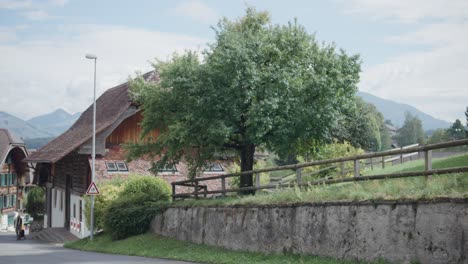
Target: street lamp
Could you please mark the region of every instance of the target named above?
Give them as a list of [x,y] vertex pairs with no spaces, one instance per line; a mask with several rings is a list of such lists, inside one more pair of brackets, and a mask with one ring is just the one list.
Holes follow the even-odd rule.
[[[97,56],[92,54],[86,54],[85,58],[94,60],[94,86],[93,107],[93,124],[92,145],[92,178],[91,182],[93,183],[95,179],[95,151],[96,129],[96,72]],[[90,240],[93,240],[94,228],[94,195],[91,195],[90,218],[90,225],[91,229]]]

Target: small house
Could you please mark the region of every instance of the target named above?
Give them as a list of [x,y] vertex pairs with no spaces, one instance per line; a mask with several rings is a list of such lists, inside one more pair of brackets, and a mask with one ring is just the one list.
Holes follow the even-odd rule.
[[25,191],[26,186],[30,184],[30,170],[28,164],[22,162],[28,155],[24,142],[11,133],[9,130],[0,128],[0,216],[0,229],[4,229],[9,226],[13,226],[13,221],[17,211],[23,208],[24,205]]
[[[69,229],[71,233],[79,237],[84,237],[89,235],[84,215],[85,201],[84,196],[91,181],[93,105],[92,104],[68,130],[28,157],[26,161],[36,163],[34,178],[34,182],[46,188],[46,215],[44,219],[44,227],[63,227]],[[96,172],[95,176],[97,182],[117,176],[124,178],[131,174],[150,175],[151,160],[142,158],[126,163],[126,152],[122,145],[126,143],[136,142],[140,140],[142,130],[140,126],[143,117],[139,105],[132,101],[129,91],[129,83],[124,83],[116,87],[109,89],[96,100]],[[169,183],[175,181],[186,179],[187,166],[182,163],[174,167],[163,170],[156,177],[161,177]],[[218,166],[211,166],[212,170],[204,173],[209,176],[224,173],[222,165]],[[158,76],[154,71],[142,75],[146,81],[158,81]],[[219,182],[208,183],[208,189],[219,188]],[[152,131],[150,137],[157,139],[159,131]]]

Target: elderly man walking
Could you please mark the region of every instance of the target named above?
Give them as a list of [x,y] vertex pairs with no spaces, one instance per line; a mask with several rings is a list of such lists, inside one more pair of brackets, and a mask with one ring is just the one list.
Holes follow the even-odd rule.
[[20,211],[14,221],[15,230],[16,232],[17,240],[20,240],[21,238],[21,232],[23,229],[23,225],[22,212]]

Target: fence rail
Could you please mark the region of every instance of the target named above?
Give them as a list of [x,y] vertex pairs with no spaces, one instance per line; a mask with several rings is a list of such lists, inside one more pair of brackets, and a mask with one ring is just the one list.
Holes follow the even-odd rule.
[[[172,182],[172,194],[173,200],[180,198],[199,198],[200,194],[206,197],[210,194],[220,194],[225,197],[227,193],[246,191],[272,189],[286,187],[290,187],[291,184],[285,183],[261,185],[259,179],[260,173],[284,170],[296,170],[296,186],[305,186],[323,184],[329,184],[368,180],[375,180],[397,178],[421,176],[429,177],[435,174],[445,174],[463,172],[468,172],[468,166],[464,167],[457,167],[442,169],[432,169],[432,150],[435,150],[459,146],[468,145],[468,139],[454,141],[421,146],[415,145],[411,145],[404,148],[395,149],[381,152],[363,154],[332,159],[308,162],[297,164],[280,166],[249,171],[192,179],[174,182]],[[374,164],[380,163],[383,169],[385,167],[385,163],[388,162],[387,156],[400,155],[401,162],[405,156],[420,154],[419,153],[424,152],[424,158],[425,170],[421,171],[365,176],[360,176],[360,160],[371,159],[371,165],[374,158],[380,158],[382,159]],[[340,169],[342,176],[346,171],[343,163],[353,161],[353,171],[354,177],[343,178],[339,179],[324,179],[316,181],[304,182],[302,172],[303,168],[327,164],[332,165],[319,171],[335,167]],[[256,175],[256,179],[255,186],[226,189],[226,178],[239,177],[243,175]],[[221,180],[221,190],[213,190],[209,191],[206,185],[201,185],[200,182],[213,180]],[[176,186],[193,187],[195,191],[187,193],[176,193]],[[333,164],[339,162],[339,166]]]

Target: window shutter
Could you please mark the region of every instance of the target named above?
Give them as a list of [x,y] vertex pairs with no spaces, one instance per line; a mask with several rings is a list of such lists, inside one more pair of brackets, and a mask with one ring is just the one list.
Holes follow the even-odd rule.
[[4,208],[3,207],[3,196],[0,196],[0,209]]

